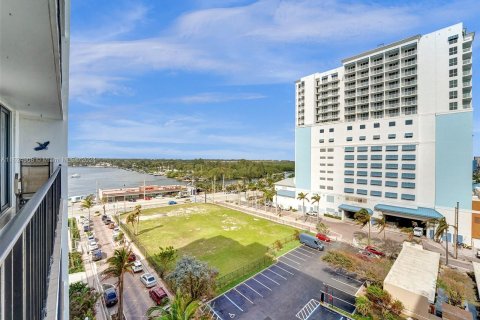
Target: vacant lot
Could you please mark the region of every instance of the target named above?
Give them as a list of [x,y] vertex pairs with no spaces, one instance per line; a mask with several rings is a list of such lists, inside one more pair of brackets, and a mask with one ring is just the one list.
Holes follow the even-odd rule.
[[[295,232],[293,228],[255,217],[233,210],[210,204],[187,204],[143,210],[141,215],[138,235],[137,237],[150,254],[157,252],[159,247],[172,246],[179,250],[180,255],[185,254],[193,255],[215,267],[219,270],[221,275],[231,272],[253,261],[263,257],[273,242],[290,236]],[[124,221],[125,214],[121,217]],[[131,229],[131,225],[127,226]]]

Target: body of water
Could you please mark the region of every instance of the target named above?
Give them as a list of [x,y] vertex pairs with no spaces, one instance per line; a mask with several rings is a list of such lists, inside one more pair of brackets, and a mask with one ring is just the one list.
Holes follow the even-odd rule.
[[[96,188],[102,189],[106,189],[143,186],[145,180],[145,185],[170,185],[181,184],[186,185],[186,183],[181,181],[160,176],[156,176],[134,172],[116,168],[75,167],[69,167],[68,170],[69,177],[68,188],[68,196],[75,196],[92,194],[96,194]],[[70,177],[75,174],[79,174],[79,178],[72,178]]]

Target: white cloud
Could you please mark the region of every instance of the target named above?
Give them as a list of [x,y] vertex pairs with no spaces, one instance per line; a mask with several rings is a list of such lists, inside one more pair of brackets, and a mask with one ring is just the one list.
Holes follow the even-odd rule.
[[266,98],[266,96],[261,94],[251,93],[233,93],[211,92],[206,92],[193,95],[177,97],[166,100],[170,102],[189,104],[195,104],[218,103],[231,101],[242,100],[257,100]]

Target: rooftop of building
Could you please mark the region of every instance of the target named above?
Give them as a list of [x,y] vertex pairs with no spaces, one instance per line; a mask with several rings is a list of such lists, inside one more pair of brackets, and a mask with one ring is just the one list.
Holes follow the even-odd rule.
[[291,187],[295,187],[294,178],[288,178],[281,180],[275,183],[275,185],[282,186]]
[[440,262],[440,254],[435,252],[424,250],[421,245],[414,244],[409,242],[404,242],[403,247],[399,255],[384,281],[386,283],[403,289],[418,295],[426,297],[430,303],[434,303],[435,299],[438,274]]

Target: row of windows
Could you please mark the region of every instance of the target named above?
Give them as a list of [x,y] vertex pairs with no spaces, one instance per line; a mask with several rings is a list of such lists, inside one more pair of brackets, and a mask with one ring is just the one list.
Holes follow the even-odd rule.
[[[416,155],[414,154],[402,154],[401,159],[401,160],[408,161],[415,161],[416,159]],[[387,154],[389,155],[385,155],[385,160],[390,161],[396,161],[400,158],[399,157],[398,155]],[[366,155],[357,155],[357,160],[368,160],[368,156]],[[347,160],[354,160],[356,156],[352,155],[345,155],[344,159]],[[372,156],[371,160],[381,160],[381,155],[376,155],[375,159]]]
[[[404,137],[407,138],[413,138],[413,133],[405,133]],[[389,134],[388,137],[388,139],[394,139],[396,138],[396,134]],[[373,140],[380,140],[381,136],[379,135],[373,135]],[[364,141],[366,140],[366,136],[359,136],[359,141]],[[346,141],[348,142],[352,142],[353,141],[353,137],[346,137]],[[322,143],[324,142],[324,139],[320,139],[319,142]],[[333,139],[329,139],[332,141],[329,142],[333,142]]]
[[[415,189],[415,183],[409,182],[402,182],[401,185],[402,188],[413,189]],[[385,186],[390,187],[398,187],[398,182],[396,181],[385,181]],[[381,186],[382,186],[382,180],[370,180],[370,185]],[[368,184],[368,180],[366,179],[357,179],[356,182],[358,184],[366,185]],[[344,183],[351,184],[355,183],[355,179],[353,178],[344,178]]]
[[[407,120],[405,120],[405,125],[413,125],[413,120],[409,119]],[[396,126],[396,121],[390,121],[388,125],[390,126],[388,127],[392,127]],[[380,128],[380,123],[374,123],[373,127],[376,128]],[[362,124],[358,127],[361,129],[366,129],[366,125],[364,124]],[[353,126],[347,126],[347,130],[349,131],[353,130]],[[329,132],[333,133],[334,132],[334,128],[329,128],[328,131]],[[319,132],[324,134],[326,129],[320,129]]]
[[[415,170],[416,166],[415,164],[402,164],[402,170]],[[398,163],[386,163],[385,165],[385,169],[398,169],[399,167]],[[383,163],[371,163],[369,168],[378,169],[382,169],[383,167]],[[344,165],[345,168],[355,168],[355,163],[351,162],[346,162]],[[357,163],[357,168],[368,168],[368,163]]]
[[[415,199],[415,195],[409,194],[401,194],[401,199],[406,200],[414,201]],[[389,192],[385,192],[385,197],[388,198],[396,199],[398,198],[398,194],[397,193]],[[380,191],[371,190],[370,193],[371,196],[380,197],[382,196],[382,192]],[[368,191],[364,189],[357,189],[355,194],[362,195],[367,195]],[[356,191],[352,188],[344,188],[344,192],[347,193],[352,194]]]
[[[416,149],[416,145],[402,145],[402,151],[415,151]],[[399,147],[398,145],[387,145],[385,149],[385,151],[398,151]],[[375,152],[382,151],[384,147],[380,146],[371,146],[369,151]],[[368,146],[358,146],[357,148],[357,152],[367,152],[368,150]],[[344,151],[347,152],[355,152],[355,147],[351,146],[347,146],[349,147],[344,147]]]
[[[402,179],[410,179],[412,180],[416,178],[416,177],[415,173],[402,173],[401,176]],[[398,178],[398,173],[396,172],[386,172],[385,175],[386,178]],[[372,171],[370,174],[371,177],[381,177],[383,176],[382,172],[378,171]],[[353,176],[355,175],[355,171],[351,170],[345,170],[344,173],[345,176]],[[356,174],[358,176],[368,176],[368,172],[366,171],[357,171]]]

